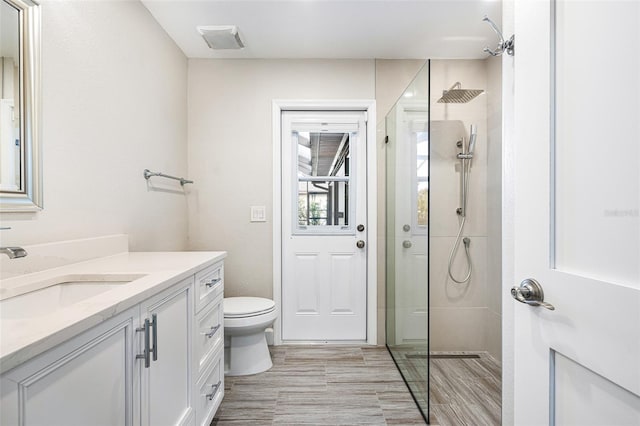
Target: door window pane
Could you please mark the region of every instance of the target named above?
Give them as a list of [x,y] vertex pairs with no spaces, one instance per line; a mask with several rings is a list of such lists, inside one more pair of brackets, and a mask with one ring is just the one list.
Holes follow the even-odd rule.
[[298,224],[305,227],[312,226],[344,226],[349,225],[349,197],[348,199],[349,185],[347,180],[341,181],[299,181],[298,188]]
[[298,176],[348,176],[349,168],[349,133],[311,132],[298,132]]
[[297,225],[295,230],[300,233],[351,232],[351,223],[350,218],[354,211],[349,200],[353,197],[352,190],[351,164],[353,154],[350,143],[355,134],[347,132],[315,131],[301,131],[294,134],[297,138],[297,205]]

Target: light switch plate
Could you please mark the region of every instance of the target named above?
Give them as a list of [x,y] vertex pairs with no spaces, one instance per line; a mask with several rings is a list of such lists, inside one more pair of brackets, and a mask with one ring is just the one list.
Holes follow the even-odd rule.
[[251,206],[251,210],[250,219],[251,222],[266,222],[266,207],[264,206]]

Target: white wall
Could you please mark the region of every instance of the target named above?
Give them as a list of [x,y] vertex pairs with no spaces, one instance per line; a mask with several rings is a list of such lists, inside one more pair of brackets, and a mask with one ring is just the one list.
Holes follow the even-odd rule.
[[130,234],[130,250],[180,250],[186,248],[187,216],[186,198],[179,185],[154,180],[154,185],[163,187],[169,191],[151,190],[142,176],[143,169],[160,170],[170,174],[185,175],[187,171],[186,154],[186,96],[187,60],[139,1],[42,1],[42,136],[44,164],[44,210],[37,213],[13,213],[0,215],[2,226],[12,226],[12,230],[2,232],[2,245],[24,245],[120,233]]
[[[189,60],[188,82],[189,134],[188,162],[190,176],[196,181],[189,199],[189,248],[195,250],[226,250],[230,254],[225,261],[225,295],[230,296],[245,296],[272,297],[272,201],[274,189],[272,185],[272,99],[373,99],[375,95],[375,68],[373,60]],[[262,223],[249,223],[250,207],[254,205],[266,206],[267,221]]]

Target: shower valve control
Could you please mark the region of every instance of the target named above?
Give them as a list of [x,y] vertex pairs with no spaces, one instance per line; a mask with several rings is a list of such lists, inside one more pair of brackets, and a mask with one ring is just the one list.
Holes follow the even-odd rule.
[[535,279],[527,278],[521,282],[519,286],[512,287],[511,292],[512,297],[519,302],[527,304],[531,306],[541,306],[549,310],[555,310],[554,306],[544,301],[544,293],[540,284]]

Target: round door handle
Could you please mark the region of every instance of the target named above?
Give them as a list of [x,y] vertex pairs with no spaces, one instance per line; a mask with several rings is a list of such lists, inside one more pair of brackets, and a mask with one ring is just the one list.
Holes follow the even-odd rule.
[[362,232],[365,230],[365,226],[363,224],[359,224],[357,227],[357,231]]
[[544,301],[544,293],[542,287],[535,279],[527,278],[521,282],[519,286],[513,286],[510,292],[513,298],[519,302],[533,306],[541,306],[549,310],[555,310],[554,306]]
[[404,226],[403,224],[403,231],[408,232],[411,230],[411,226],[409,224],[405,224]]
[[407,249],[412,247],[412,242],[408,240],[404,240],[406,241],[403,241],[402,246]]
[[363,240],[359,240],[358,242],[357,240],[356,246],[361,249],[365,247],[365,242]]

